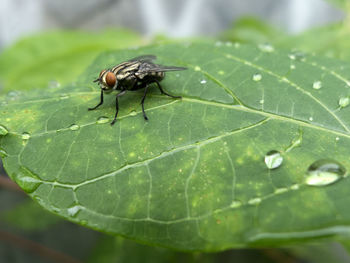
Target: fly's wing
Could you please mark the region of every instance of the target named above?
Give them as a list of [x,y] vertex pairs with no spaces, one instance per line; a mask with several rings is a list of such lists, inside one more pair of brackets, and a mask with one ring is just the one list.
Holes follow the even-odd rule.
[[138,71],[140,73],[144,73],[159,72],[176,71],[186,70],[188,68],[183,67],[169,66],[160,65],[151,63],[142,63],[139,68]]
[[188,68],[184,67],[169,66],[159,65],[155,64],[156,67],[154,69],[155,71],[159,72],[174,71],[178,71],[185,70]]
[[155,60],[156,60],[157,57],[154,55],[144,55],[140,56],[133,58],[127,61],[133,62],[131,61],[147,62],[151,62]]

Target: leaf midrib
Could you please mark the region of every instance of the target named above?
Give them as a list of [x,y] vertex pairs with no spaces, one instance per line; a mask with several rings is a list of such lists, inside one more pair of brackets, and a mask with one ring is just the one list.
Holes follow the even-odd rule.
[[[181,100],[175,100],[169,103],[145,109],[145,111],[149,111],[160,108],[183,101],[206,105],[209,106],[222,107],[235,110],[253,113],[267,117],[273,119],[287,122],[296,124],[301,126],[318,130],[331,133],[335,135],[342,136],[350,139],[350,134],[343,132],[308,123],[308,122],[291,118],[291,117],[279,115],[273,113],[267,112],[262,111],[245,106],[241,105],[234,105],[211,101],[204,100],[196,98],[192,98],[183,96]],[[66,131],[70,131],[70,127],[66,127],[54,130],[50,130],[46,132],[31,134],[31,137],[39,137],[47,134],[54,133],[58,131],[62,132]],[[59,97],[54,97],[43,100],[28,101],[23,103],[8,104],[11,105],[15,105],[19,104],[23,105],[25,103],[49,101],[59,99]],[[101,93],[99,92],[78,92],[73,94],[74,96],[87,95],[96,95]],[[80,127],[84,127],[89,126],[95,124],[97,125],[96,121],[83,124],[81,124]],[[123,119],[129,117],[135,117],[130,114],[121,116],[117,119]],[[11,131],[8,133],[17,136],[23,135],[19,132]],[[150,94],[149,97],[164,98],[164,96],[160,95],[156,95]],[[141,113],[141,111],[136,111],[137,115]]]

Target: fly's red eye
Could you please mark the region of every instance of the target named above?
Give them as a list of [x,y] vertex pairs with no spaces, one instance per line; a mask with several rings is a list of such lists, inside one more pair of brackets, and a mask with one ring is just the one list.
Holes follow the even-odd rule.
[[114,87],[114,86],[116,82],[116,78],[115,74],[111,73],[113,72],[108,72],[105,79],[106,80],[106,84],[110,87]]

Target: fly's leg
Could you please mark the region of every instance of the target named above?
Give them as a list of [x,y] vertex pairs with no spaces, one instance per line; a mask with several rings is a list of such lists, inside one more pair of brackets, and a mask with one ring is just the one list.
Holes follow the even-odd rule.
[[143,116],[145,120],[148,120],[148,118],[145,113],[144,106],[144,102],[146,97],[147,91],[149,86],[146,84],[144,84],[145,86],[144,94],[141,101]]
[[103,104],[103,90],[101,90],[101,94],[100,99],[99,105],[98,103],[95,107],[89,108],[88,109],[89,111],[97,109],[99,106]]
[[111,125],[115,125],[113,124],[117,121],[116,120],[118,114],[119,108],[118,101],[118,97],[119,97],[125,94],[126,92],[126,90],[122,90],[121,92],[116,95],[116,111],[115,116],[112,122],[111,121]]
[[169,94],[163,90],[158,80],[154,80],[158,87],[161,93],[170,97],[175,98],[183,98],[180,96],[176,96]]

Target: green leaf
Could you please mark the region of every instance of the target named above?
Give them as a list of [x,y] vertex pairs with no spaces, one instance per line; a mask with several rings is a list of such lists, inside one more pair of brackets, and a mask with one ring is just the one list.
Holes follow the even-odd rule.
[[222,40],[227,41],[256,44],[267,43],[271,43],[276,47],[291,50],[299,50],[305,52],[312,52],[319,55],[350,61],[350,53],[349,49],[350,41],[349,19],[344,21],[344,22],[332,24],[321,27],[316,27],[296,35],[288,35],[278,30],[272,26],[261,20],[248,17],[239,20],[228,30],[223,33],[221,37]]
[[234,42],[237,41],[244,43],[253,43],[257,44],[262,43],[275,43],[279,39],[284,38],[287,36],[285,33],[264,21],[254,17],[243,17],[234,22],[230,28],[222,33],[221,38],[225,40],[229,40]]
[[345,9],[349,9],[350,5],[349,4],[349,0],[325,0],[328,2],[341,8]]
[[[103,54],[89,67],[76,84],[57,89],[43,90],[5,98],[0,107],[0,120],[10,133],[0,138],[5,170],[24,190],[44,207],[70,220],[104,232],[120,235],[150,244],[156,244],[183,250],[216,251],[236,247],[278,245],[286,243],[349,233],[350,213],[348,209],[350,180],[347,176],[350,166],[349,154],[350,142],[350,108],[346,99],[350,94],[350,65],[344,62],[296,53],[279,52],[273,46],[263,45],[257,47],[217,42],[218,43],[170,44],[153,46],[132,50],[109,52]],[[115,96],[105,96],[105,103],[95,111],[86,110],[98,103],[100,91],[92,82],[101,70],[141,54],[156,54],[158,63],[166,65],[186,66],[189,70],[169,73],[161,85],[171,94],[184,96],[181,100],[162,96],[154,86],[145,100],[145,106],[149,121],[143,120],[140,103],[144,91],[130,92],[119,99],[120,110],[117,123],[113,126],[100,117],[112,119],[115,112]]]
[[0,80],[4,86],[2,91],[7,92],[11,90],[26,90],[36,88],[46,88],[52,86],[62,85],[76,80],[76,76],[84,70],[100,52],[137,45],[142,43],[141,38],[135,33],[124,30],[107,30],[100,33],[72,31],[63,31],[44,33],[22,39],[18,42],[4,51],[0,56]]

